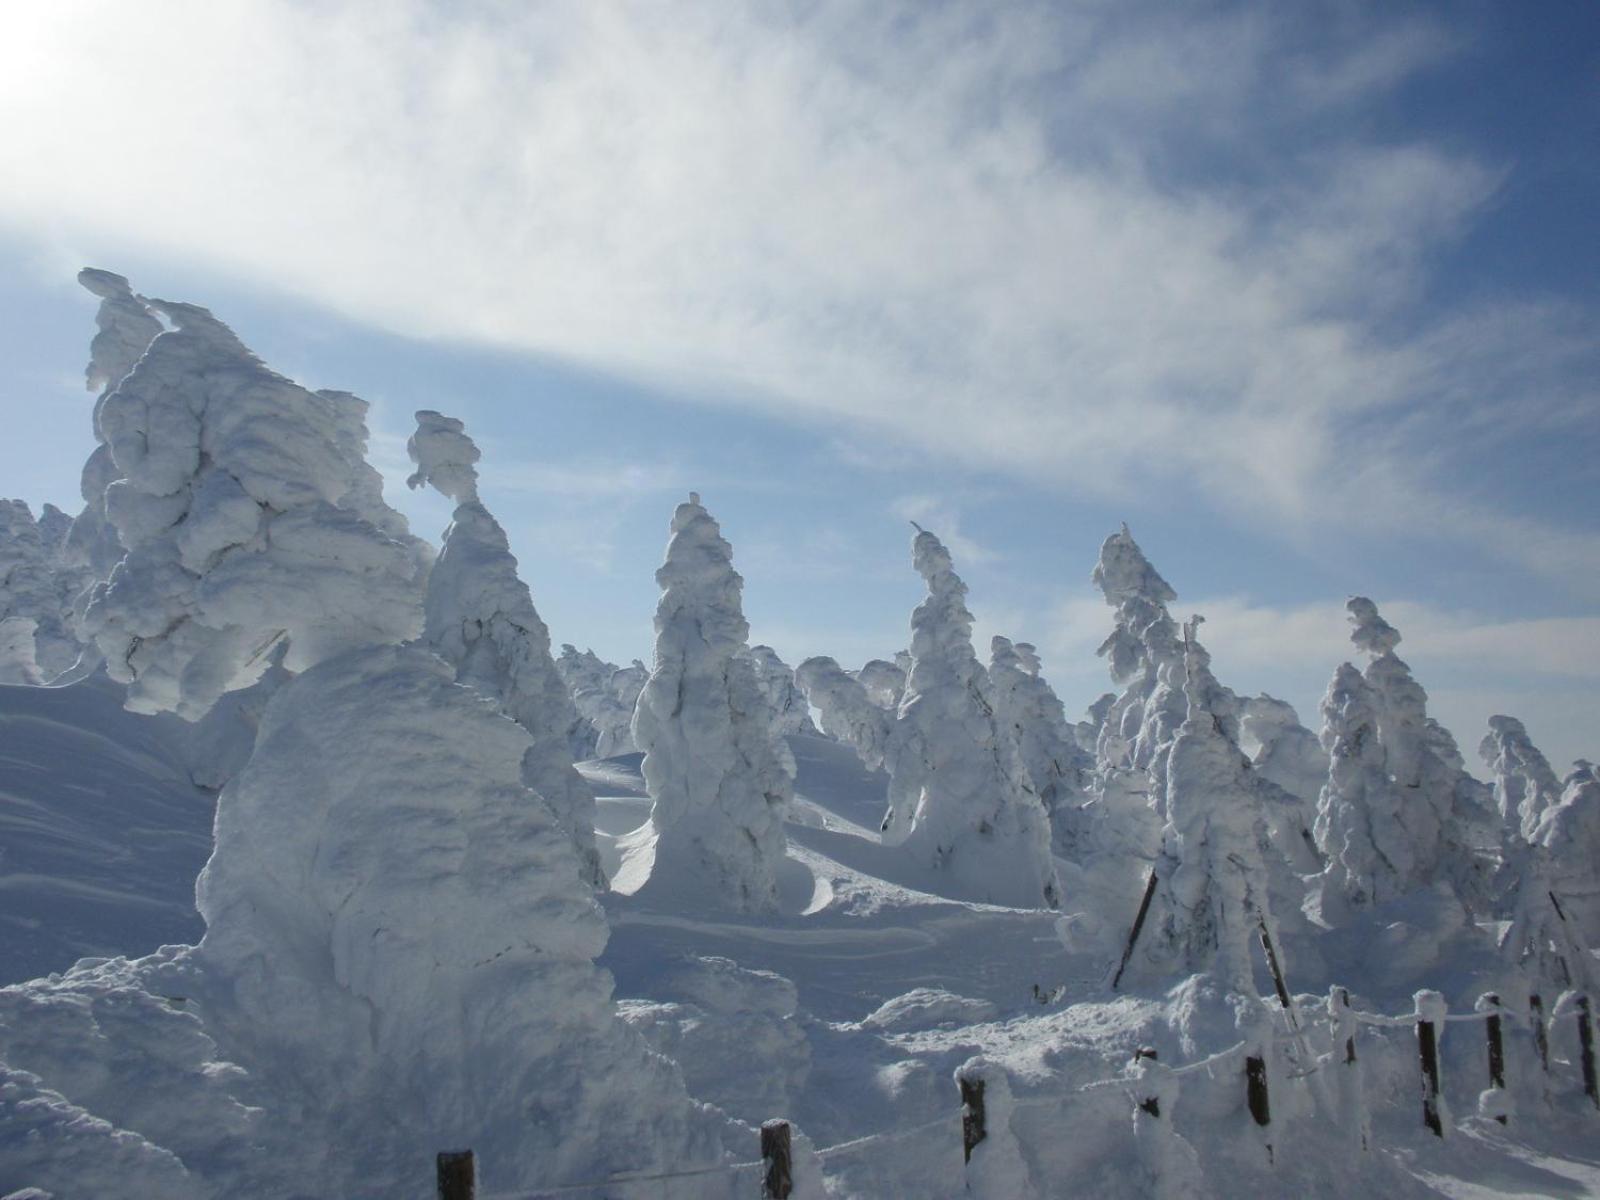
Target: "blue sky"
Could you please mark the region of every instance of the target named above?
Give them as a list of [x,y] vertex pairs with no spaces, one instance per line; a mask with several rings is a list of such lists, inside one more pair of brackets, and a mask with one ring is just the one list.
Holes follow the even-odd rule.
[[139,6],[66,1],[11,14],[0,62],[0,325],[0,493],[75,508],[76,472],[91,444],[80,376],[94,305],[70,280],[87,262],[127,273],[142,292],[207,304],[279,371],[373,401],[374,456],[421,533],[437,536],[446,508],[400,487],[411,411],[428,406],[462,417],[483,448],[484,495],[506,525],[552,633],[618,660],[648,655],[656,566],[673,502],[696,487],[733,541],[754,633],[790,658],[828,652],[850,665],[902,646],[919,583],[908,567],[909,518],[946,536],[970,585],[980,631],[1034,641],[1073,712],[1107,686],[1094,650],[1109,616],[1086,581],[1100,540],[1124,519],[1190,609],[1201,611],[1221,679],[1286,696],[1307,720],[1345,647],[1340,605],[1349,592],[1370,593],[1407,638],[1401,649],[1470,754],[1491,711],[1519,714],[1556,762],[1600,751],[1600,295],[1600,11],[1588,3],[1406,5],[830,4],[670,6],[276,2]]

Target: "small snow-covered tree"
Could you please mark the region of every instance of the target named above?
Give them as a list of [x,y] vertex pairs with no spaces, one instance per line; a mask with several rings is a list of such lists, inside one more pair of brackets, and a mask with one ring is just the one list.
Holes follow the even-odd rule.
[[1522,888],[1527,903],[1548,922],[1553,914],[1560,923],[1547,926],[1546,942],[1564,938],[1585,948],[1600,945],[1600,879],[1594,868],[1600,860],[1600,770],[1586,760],[1579,760],[1565,779],[1560,799],[1543,811],[1533,831],[1533,865],[1545,889],[1556,898],[1548,908],[1534,884]]
[[0,618],[0,684],[39,685],[46,678],[35,660],[35,623],[31,618],[17,617]]
[[632,734],[632,720],[638,697],[650,672],[638,659],[626,668],[602,660],[591,650],[580,651],[565,643],[556,664],[580,719],[572,737],[574,759],[611,757],[636,752]]
[[23,643],[22,622],[31,622],[28,638],[27,657],[39,679],[47,679],[69,668],[77,658],[78,644],[66,627],[50,551],[28,505],[22,500],[0,499],[0,621],[12,621],[10,638],[14,655],[21,656]]
[[906,852],[937,874],[944,888],[966,897],[1023,907],[1058,907],[1061,893],[1051,857],[1048,817],[1029,780],[1014,739],[1000,726],[989,676],[977,659],[971,640],[972,617],[965,604],[966,584],[955,574],[948,551],[933,534],[919,529],[913,543],[913,564],[926,583],[928,595],[912,614],[911,666],[898,710],[891,714],[874,704],[865,686],[842,671],[832,659],[812,659],[802,664],[796,676],[821,715],[824,730],[854,745],[870,769],[882,764],[890,774],[888,810],[882,826],[885,842],[905,844]]
[[1296,710],[1287,702],[1262,693],[1243,702],[1240,714],[1242,736],[1255,745],[1252,765],[1257,774],[1271,781],[1305,806],[1307,827],[1314,819],[1317,802],[1329,769],[1329,759],[1316,733],[1301,724]]
[[1561,800],[1562,787],[1548,761],[1532,742],[1522,722],[1513,717],[1498,715],[1489,718],[1489,731],[1479,744],[1479,755],[1494,776],[1494,798],[1509,838],[1531,839],[1544,812]]
[[1487,908],[1490,886],[1489,864],[1480,852],[1500,844],[1500,827],[1488,788],[1468,774],[1452,735],[1427,713],[1427,694],[1394,650],[1401,640],[1399,632],[1381,617],[1371,599],[1353,596],[1347,603],[1354,644],[1370,657],[1362,676],[1373,692],[1386,771],[1395,785],[1398,804],[1389,834],[1378,835],[1378,849],[1392,861],[1402,890],[1446,881],[1469,910]]
[[758,645],[749,649],[748,654],[758,686],[772,716],[774,732],[781,736],[816,733],[805,698],[796,686],[795,673],[770,646]]
[[674,513],[665,561],[655,576],[663,592],[654,621],[657,637],[652,672],[640,695],[633,722],[634,741],[644,752],[643,768],[657,839],[652,883],[702,890],[714,901],[744,910],[772,909],[777,901],[776,872],[785,854],[784,815],[792,796],[794,763],[786,745],[774,734],[746,647],[748,628],[741,606],[742,579],[732,567],[732,550],[694,493]]
[[1084,853],[1080,808],[1085,799],[1084,790],[1093,769],[1093,758],[1078,746],[1073,729],[1066,720],[1064,706],[1040,672],[1040,662],[1033,646],[996,636],[991,640],[991,659],[988,671],[994,692],[997,717],[1002,728],[1015,740],[1034,790],[1049,815],[1054,853],[1075,860]]
[[796,682],[812,705],[818,709],[823,733],[852,747],[869,770],[879,770],[885,765],[896,713],[879,705],[860,678],[846,671],[831,657],[819,656],[804,660],[796,670]]
[[1322,744],[1330,759],[1329,775],[1320,795],[1315,831],[1317,845],[1327,860],[1323,896],[1324,912],[1331,916],[1349,907],[1360,908],[1395,898],[1413,885],[1416,867],[1411,835],[1401,817],[1400,797],[1388,773],[1379,733],[1377,696],[1356,668],[1346,662],[1337,669],[1322,703]]
[[1273,930],[1268,871],[1261,852],[1268,836],[1246,760],[1212,705],[1221,692],[1209,668],[1209,657],[1190,626],[1185,628],[1182,644],[1186,714],[1171,747],[1165,776],[1167,820],[1156,870],[1162,907],[1156,953],[1171,955],[1186,971],[1211,975],[1230,993],[1255,996],[1251,952],[1261,929]]
[[431,648],[455,668],[457,680],[496,700],[533,740],[523,759],[523,782],[551,805],[574,843],[586,881],[598,888],[606,886],[594,839],[595,798],[570,758],[570,738],[579,718],[550,653],[550,634],[535,608],[527,585],[520,578],[504,530],[479,500],[476,468],[480,453],[460,421],[426,409],[416,414],[418,428],[407,447],[418,469],[407,482],[413,487],[430,484],[457,504],[426,587],[424,637]]

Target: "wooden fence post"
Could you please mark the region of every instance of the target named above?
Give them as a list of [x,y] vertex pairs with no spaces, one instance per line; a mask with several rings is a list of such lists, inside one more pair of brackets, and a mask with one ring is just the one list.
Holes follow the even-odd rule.
[[1577,1015],[1580,1045],[1580,1055],[1586,1093],[1597,1108],[1600,1108],[1600,1083],[1597,1083],[1592,1017],[1589,997],[1581,994],[1577,1000]]
[[[1158,1096],[1154,1094],[1147,1094],[1138,1096],[1138,1107],[1156,1119],[1161,1116]],[[1153,1048],[1141,1048],[1135,1052],[1135,1062],[1146,1059],[1154,1062],[1158,1062],[1158,1051]]]
[[1248,1056],[1245,1061],[1246,1065],[1247,1099],[1249,1110],[1257,1125],[1264,1127],[1270,1125],[1270,1109],[1268,1085],[1265,1058],[1261,1056]]
[[[1499,1014],[1500,998],[1496,993],[1486,993],[1480,1002],[1490,1011],[1485,1021],[1486,1029],[1489,1081],[1491,1090],[1503,1093],[1505,1089],[1504,1054],[1501,1018]],[[1503,1126],[1509,1122],[1505,1111],[1494,1113],[1494,1119]]]
[[1369,1124],[1366,1113],[1362,1076],[1356,1049],[1356,1019],[1352,1013],[1348,989],[1341,987],[1335,987],[1330,990],[1328,1008],[1337,1050],[1337,1040],[1343,1035],[1342,1059],[1343,1070],[1339,1071],[1336,1083],[1343,1119],[1354,1127],[1353,1131],[1359,1135],[1361,1149],[1366,1152],[1370,1147]]
[[762,1195],[764,1200],[789,1200],[793,1186],[791,1126],[786,1120],[770,1120],[762,1124],[760,1131],[761,1154],[765,1169]]
[[985,1081],[980,1078],[971,1078],[959,1071],[957,1076],[962,1103],[962,1126],[964,1162],[970,1162],[973,1151],[986,1137],[984,1098]]
[[[1337,991],[1337,1001],[1340,1012],[1338,1019],[1341,1023],[1349,1021],[1350,1003],[1349,991],[1341,986]],[[1353,1021],[1349,1028],[1344,1047],[1345,1053],[1344,1062],[1352,1067],[1357,1061]]]
[[1416,994],[1416,1021],[1422,1080],[1423,1118],[1425,1125],[1440,1138],[1445,1137],[1439,1102],[1440,1088],[1437,1037],[1435,1021],[1431,1019],[1443,1005],[1442,996],[1436,992],[1421,991]]
[[1530,1017],[1536,1049],[1542,1070],[1548,1075],[1549,1069],[1549,1051],[1548,1036],[1541,995],[1534,993],[1529,997]]
[[448,1151],[438,1153],[436,1159],[436,1175],[438,1200],[474,1200],[476,1192],[476,1174],[474,1153],[471,1149],[462,1151]]

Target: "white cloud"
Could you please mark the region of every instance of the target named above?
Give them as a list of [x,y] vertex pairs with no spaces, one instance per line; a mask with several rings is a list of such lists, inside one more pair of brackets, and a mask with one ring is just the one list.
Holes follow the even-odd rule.
[[900,496],[892,501],[890,510],[894,515],[928,530],[936,535],[952,554],[958,574],[965,564],[982,564],[994,561],[999,555],[962,532],[960,515],[953,506],[938,497],[921,494]]
[[[1448,461],[1429,461],[1440,413],[1415,421],[1415,401],[1455,393],[1480,365],[1517,353],[1536,375],[1499,377],[1494,399],[1533,420],[1575,402],[1545,386],[1546,323],[1480,324],[1464,361],[1461,340],[1432,330],[1394,342],[1384,322],[1416,301],[1432,253],[1482,210],[1498,179],[1485,165],[1432,146],[1325,142],[1241,194],[1216,181],[1173,184],[1158,167],[1184,135],[1241,146],[1262,128],[1367,100],[1450,52],[1453,39],[1424,24],[1355,25],[1313,51],[1288,21],[1261,15],[1139,18],[1101,4],[983,8],[905,4],[786,6],[436,5],[422,0],[127,4],[61,0],[8,13],[0,68],[0,223],[95,251],[135,247],[196,260],[399,332],[545,352],[811,423],[842,423],[965,462],[1106,496],[1152,483],[1190,487],[1218,507],[1281,532],[1324,524],[1377,486],[1395,502],[1365,513],[1374,530],[1402,527],[1418,512],[1439,532],[1476,539],[1498,527],[1492,508],[1461,506]],[[1490,548],[1581,588],[1600,575],[1600,538],[1524,526],[1533,536],[1493,537]],[[1362,420],[1389,435],[1357,441]]]

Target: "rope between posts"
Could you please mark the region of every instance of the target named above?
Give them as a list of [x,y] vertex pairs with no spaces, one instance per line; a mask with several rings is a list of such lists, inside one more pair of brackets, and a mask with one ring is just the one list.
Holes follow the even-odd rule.
[[[479,1200],[540,1200],[548,1196],[567,1195],[609,1186],[707,1176],[764,1167],[765,1159],[747,1162],[729,1163],[669,1172],[639,1172],[614,1175],[601,1179],[577,1182],[536,1189],[530,1192],[479,1193]],[[815,1158],[824,1160],[834,1155],[900,1139],[960,1120],[959,1114],[948,1115],[911,1127],[864,1136],[814,1151]]]

